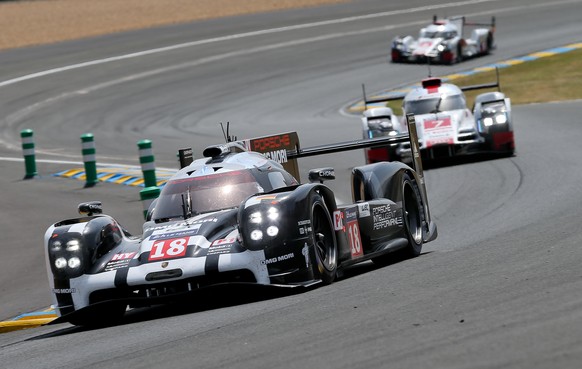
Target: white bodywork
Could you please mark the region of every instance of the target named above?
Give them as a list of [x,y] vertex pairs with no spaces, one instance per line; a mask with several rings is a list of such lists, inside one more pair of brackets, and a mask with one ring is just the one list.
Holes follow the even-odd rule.
[[416,40],[413,36],[397,37],[393,39],[392,46],[391,61],[395,62],[404,61],[423,61],[429,58],[435,61],[445,63],[454,63],[464,59],[488,53],[493,47],[493,38],[494,28],[493,21],[490,28],[477,28],[472,30],[469,37],[464,36],[464,28],[470,23],[466,23],[464,17],[454,17],[441,20],[435,19],[433,23],[421,29]]

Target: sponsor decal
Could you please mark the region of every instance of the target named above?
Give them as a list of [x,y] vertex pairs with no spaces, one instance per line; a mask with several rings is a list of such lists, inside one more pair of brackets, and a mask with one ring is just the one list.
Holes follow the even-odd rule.
[[357,215],[356,208],[354,207],[350,208],[347,208],[343,211],[345,211],[345,220],[346,222],[350,222],[357,221]]
[[402,225],[402,217],[397,215],[397,210],[393,210],[389,204],[375,207],[372,208],[373,214],[373,230],[377,230],[386,228],[391,226]]
[[192,236],[197,234],[201,226],[201,224],[196,224],[196,226],[192,228],[186,229],[188,230],[177,231],[166,233],[158,234],[150,236],[150,240],[154,241],[157,240],[168,239],[185,237]]
[[369,217],[371,213],[370,212],[370,207],[369,203],[365,202],[367,203],[358,203],[358,210],[359,216],[360,218],[365,217]]
[[111,261],[122,260],[131,259],[134,255],[135,257],[136,252],[132,252],[128,253],[118,253],[112,256]]
[[423,137],[425,141],[425,146],[428,148],[435,145],[442,144],[454,144],[454,130],[452,124],[451,117],[447,116],[440,119],[427,119],[423,121]]
[[344,230],[344,226],[343,222],[344,214],[341,210],[337,210],[333,212],[334,231],[340,231]]
[[127,267],[129,264],[131,260],[136,254],[136,252],[132,252],[128,253],[118,253],[113,255],[111,259],[106,265],[104,269],[105,272]]
[[299,230],[299,234],[301,235],[305,235],[311,232],[312,230],[311,225],[310,227],[311,221],[309,220],[300,220],[302,221],[298,221]]
[[148,259],[148,261],[157,261],[166,259],[170,259],[184,257],[186,253],[190,237],[186,238],[180,238],[159,240],[159,241],[153,243]]
[[216,246],[228,244],[228,245],[232,244],[236,242],[236,238],[234,237],[230,237],[232,238],[219,239],[212,242],[211,247],[214,246]]
[[53,293],[58,294],[68,294],[75,293],[77,292],[76,288],[53,288],[52,291]]
[[268,159],[275,161],[279,163],[287,163],[288,161],[287,155],[287,151],[286,149],[282,149],[280,150],[272,151],[263,153],[265,154],[263,155]]
[[207,254],[208,255],[214,255],[227,254],[232,252],[232,244],[223,244],[225,245],[220,245],[212,246],[208,249]]
[[262,265],[267,265],[291,259],[295,257],[294,253],[289,253],[287,254],[278,256],[278,257],[269,258],[262,261],[261,262]]
[[218,222],[218,219],[216,218],[205,218],[201,219],[194,219],[190,220],[190,219],[185,222],[189,225],[200,225],[204,223],[210,222],[214,222],[214,223]]
[[305,243],[303,248],[302,249],[302,255],[304,256],[306,264],[306,267],[309,268],[310,266],[309,249],[307,243]]
[[[359,226],[357,219],[357,211],[355,207],[345,209],[345,217],[346,225],[345,223],[352,258],[356,258],[363,255],[363,250]],[[369,205],[368,210],[369,212]]]
[[318,174],[320,178],[321,177],[334,177],[335,175],[335,171],[332,169],[326,169],[324,170],[320,170]]
[[270,150],[274,150],[279,149],[285,147],[289,147],[291,144],[291,138],[289,134],[283,134],[281,135],[271,136],[267,137],[254,139],[250,142],[252,151],[265,152]]
[[150,232],[166,230],[167,231],[190,226],[193,227],[186,230],[194,231],[198,231],[202,224],[209,222],[214,222],[214,223],[218,222],[218,218],[204,218],[202,219],[188,219],[188,221],[175,223],[168,225],[155,226],[146,228],[144,232]]
[[231,238],[221,239],[213,241],[207,252],[207,255],[215,255],[231,253],[233,244],[236,242],[236,238],[232,237]]

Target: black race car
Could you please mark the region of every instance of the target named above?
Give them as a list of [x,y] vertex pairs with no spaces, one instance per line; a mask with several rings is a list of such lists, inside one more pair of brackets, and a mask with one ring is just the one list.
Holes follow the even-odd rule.
[[56,222],[45,233],[45,251],[53,303],[60,318],[55,322],[66,321],[79,325],[104,324],[122,316],[128,307],[148,306],[168,302],[212,286],[238,284],[258,286],[303,287],[333,282],[339,272],[350,265],[367,260],[382,264],[387,262],[390,253],[398,250],[412,257],[420,254],[424,242],[432,241],[438,234],[431,218],[420,165],[417,161],[418,170],[399,162],[385,162],[355,167],[352,172],[353,203],[338,206],[333,191],[322,182],[334,179],[334,168],[313,169],[309,173],[309,183],[300,184],[297,180],[297,158],[405,141],[418,148],[414,129],[410,135],[350,142],[300,149],[294,132],[209,147],[204,151],[204,158],[192,161],[182,157],[183,166],[166,184],[150,207],[140,236],[132,236],[113,218],[102,213],[100,202],[80,203],[79,212],[85,216]]

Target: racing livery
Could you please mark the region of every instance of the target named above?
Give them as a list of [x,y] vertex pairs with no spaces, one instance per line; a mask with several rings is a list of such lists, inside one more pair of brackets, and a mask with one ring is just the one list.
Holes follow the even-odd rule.
[[[446,64],[453,64],[472,57],[488,54],[494,47],[495,18],[493,17],[490,24],[474,23],[467,22],[464,16],[459,16],[442,19],[438,19],[434,15],[432,24],[420,29],[418,40],[409,35],[404,37],[396,36],[392,42],[390,60],[394,62],[423,62],[429,61]],[[473,28],[469,38],[464,36],[465,29],[470,26],[483,26],[487,28]]]
[[[478,85],[459,87],[449,83],[444,83],[438,78],[429,78],[422,81],[421,85],[414,88],[404,96],[398,96],[368,100],[364,97],[366,108],[362,117],[364,137],[377,137],[383,135],[378,133],[374,120],[376,116],[384,114],[388,108],[380,107],[367,108],[367,104],[397,100],[403,100],[402,110],[404,114],[413,114],[415,117],[421,156],[425,160],[437,160],[462,155],[481,153],[496,154],[510,156],[514,154],[515,148],[510,98],[498,91],[479,94],[475,99],[475,103],[471,111],[467,106],[464,91],[499,87],[499,82]],[[367,149],[366,155],[367,163],[392,160],[411,161],[410,145],[405,144],[393,144],[387,147]],[[407,125],[403,124],[402,120],[398,123],[394,122],[395,118],[391,118],[391,129],[406,133]]]
[[[166,184],[148,210],[141,236],[131,236],[113,217],[102,214],[101,202],[81,203],[78,210],[83,216],[56,222],[47,229],[44,239],[47,268],[54,306],[60,320],[79,325],[103,324],[122,317],[128,307],[149,306],[166,302],[220,285],[303,287],[331,283],[346,266],[367,260],[385,265],[392,252],[397,251],[411,257],[420,254],[423,243],[437,238],[436,226],[431,219],[420,162],[413,163],[412,167],[400,162],[365,165],[352,169],[353,202],[339,205],[332,190],[323,183],[336,177],[333,168],[319,168],[309,171],[309,183],[301,183],[273,157],[293,162],[302,157],[379,145],[407,142],[413,149],[417,147],[415,130],[411,134],[363,141],[354,141],[300,149],[294,132],[208,147],[198,160],[180,160],[182,167]],[[269,154],[250,151],[249,146]],[[296,145],[294,149],[278,150]]]

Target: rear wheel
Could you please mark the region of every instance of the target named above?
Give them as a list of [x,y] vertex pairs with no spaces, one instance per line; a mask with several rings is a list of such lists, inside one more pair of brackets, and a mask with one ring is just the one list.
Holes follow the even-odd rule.
[[408,245],[394,253],[389,253],[371,259],[376,265],[383,266],[404,259],[418,256],[421,253],[423,244],[423,234],[422,230],[423,218],[423,213],[422,202],[420,192],[416,182],[412,180],[408,174],[404,174],[402,183],[403,189],[403,197],[402,202],[404,230],[408,241]]
[[405,230],[408,240],[408,247],[404,250],[408,257],[416,257],[421,253],[423,244],[423,233],[422,229],[423,219],[423,215],[422,200],[418,186],[415,181],[412,180],[409,175],[405,175],[403,182],[403,218]]
[[490,32],[487,37],[487,48],[485,53],[487,54],[490,53],[494,46],[494,41],[493,34]]
[[314,276],[322,280],[324,284],[330,284],[335,280],[337,268],[337,260],[338,256],[335,235],[329,213],[322,200],[319,198],[313,202],[311,213],[312,237],[313,248],[315,260],[312,264]]

